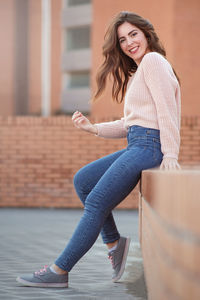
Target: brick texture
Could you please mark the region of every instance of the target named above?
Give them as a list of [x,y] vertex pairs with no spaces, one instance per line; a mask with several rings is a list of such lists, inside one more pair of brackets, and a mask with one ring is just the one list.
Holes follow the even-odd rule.
[[180,160],[179,160],[181,164],[192,165],[200,165],[200,117],[198,116],[191,116],[189,117],[184,117],[182,118],[181,129],[181,139],[180,156]]
[[[70,115],[44,118],[40,117],[14,117],[0,118],[0,207],[80,207],[82,206],[73,188],[73,177],[77,170],[86,164],[101,157],[126,147],[126,139],[121,139],[111,140],[95,137],[79,130],[73,126]],[[189,118],[185,117],[182,121],[182,141],[180,157],[180,164],[184,163],[194,165],[200,163],[200,118]],[[136,208],[138,205],[138,185],[135,190],[118,206],[121,208]],[[92,120],[94,123],[98,120]]]

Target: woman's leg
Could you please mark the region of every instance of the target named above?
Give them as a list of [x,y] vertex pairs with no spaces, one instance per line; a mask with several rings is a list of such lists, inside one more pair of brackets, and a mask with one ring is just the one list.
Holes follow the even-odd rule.
[[132,190],[136,185],[140,178],[142,170],[152,168],[160,164],[160,161],[154,159],[154,151],[146,148],[137,146],[138,147],[132,147],[119,156],[102,176],[87,197],[85,203],[84,213],[71,239],[61,255],[56,261],[55,264],[60,268],[67,271],[70,271],[76,263],[92,246],[96,240],[106,219],[114,207],[118,205]]
[[[77,172],[74,177],[74,184],[77,194],[85,207],[85,201],[88,195],[106,171],[113,163],[117,159],[127,150],[125,148],[124,150],[118,151],[112,154],[106,156],[86,165]],[[105,221],[101,231],[102,238],[104,243],[110,245],[114,242],[118,240],[120,236],[115,223],[112,212],[111,211]]]

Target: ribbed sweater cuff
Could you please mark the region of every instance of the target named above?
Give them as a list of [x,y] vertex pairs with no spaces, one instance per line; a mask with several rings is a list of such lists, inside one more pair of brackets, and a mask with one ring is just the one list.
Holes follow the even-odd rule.
[[178,155],[174,153],[168,153],[164,155],[163,158],[163,159],[166,158],[172,158],[178,160]]
[[122,126],[121,125],[122,122],[120,121],[113,121],[115,122],[100,123],[96,123],[95,125],[97,129],[97,133],[96,136],[107,138],[121,138],[126,137],[127,133],[126,129]]

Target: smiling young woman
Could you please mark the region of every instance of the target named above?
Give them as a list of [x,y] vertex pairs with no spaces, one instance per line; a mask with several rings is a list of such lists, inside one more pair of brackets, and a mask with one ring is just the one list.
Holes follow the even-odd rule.
[[[105,88],[106,84],[106,79],[109,73],[113,76],[114,83],[112,89],[112,96],[114,101],[121,103],[124,99],[128,82],[130,78],[136,71],[138,66],[136,62],[123,51],[119,40],[118,33],[118,29],[122,24],[126,23],[135,27],[138,31],[142,32],[145,37],[148,44],[148,49],[152,52],[156,52],[160,54],[164,57],[166,57],[166,52],[154,29],[153,25],[146,19],[134,13],[125,11],[120,13],[114,18],[110,24],[106,33],[103,48],[104,63],[102,65],[97,75],[97,85],[98,87],[93,99],[94,102],[101,95]],[[179,82],[179,79],[174,69],[173,69],[175,76]]]
[[150,52],[148,45],[147,39],[144,34],[140,29],[133,25],[127,22],[124,23],[118,27],[118,38],[120,46],[123,52],[132,59],[134,60],[137,65],[138,66],[141,61],[143,57],[146,53]]
[[100,232],[103,240],[109,250],[109,257],[112,263],[113,271],[112,279],[115,283],[120,279],[124,271],[127,256],[130,242],[130,238],[121,236],[117,229],[113,216],[112,211],[135,187],[140,179],[142,170],[158,167],[164,170],[179,170],[178,158],[180,143],[180,117],[181,109],[179,81],[173,69],[166,58],[166,53],[151,23],[142,17],[130,12],[121,12],[114,19],[108,29],[103,47],[104,62],[97,75],[97,91],[94,100],[105,90],[106,80],[110,74],[113,78],[112,97],[117,102],[124,102],[124,117],[117,121],[93,124],[80,112],[76,111],[71,118],[75,126],[80,129],[104,138],[127,138],[128,144],[126,148],[94,161],[80,169],[74,176],[74,185],[77,193],[84,206],[84,213],[72,237],[63,251],[54,264],[30,275],[18,276],[17,281],[27,286],[50,287],[68,287],[68,273],[81,258],[94,244]]

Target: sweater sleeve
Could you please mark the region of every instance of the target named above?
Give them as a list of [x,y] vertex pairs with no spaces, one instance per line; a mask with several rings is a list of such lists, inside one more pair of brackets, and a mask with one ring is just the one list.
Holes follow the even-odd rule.
[[97,135],[101,137],[108,138],[123,138],[127,136],[127,130],[124,125],[124,118],[120,118],[122,119],[110,122],[107,122],[95,124],[95,127],[96,125],[98,131]]
[[179,150],[180,144],[180,91],[178,82],[171,66],[165,58],[159,54],[154,52],[155,53],[149,53],[145,55],[142,61],[143,66],[144,78],[147,85],[151,94],[156,107],[159,129],[160,129],[161,149],[164,158],[168,157],[178,159]]

